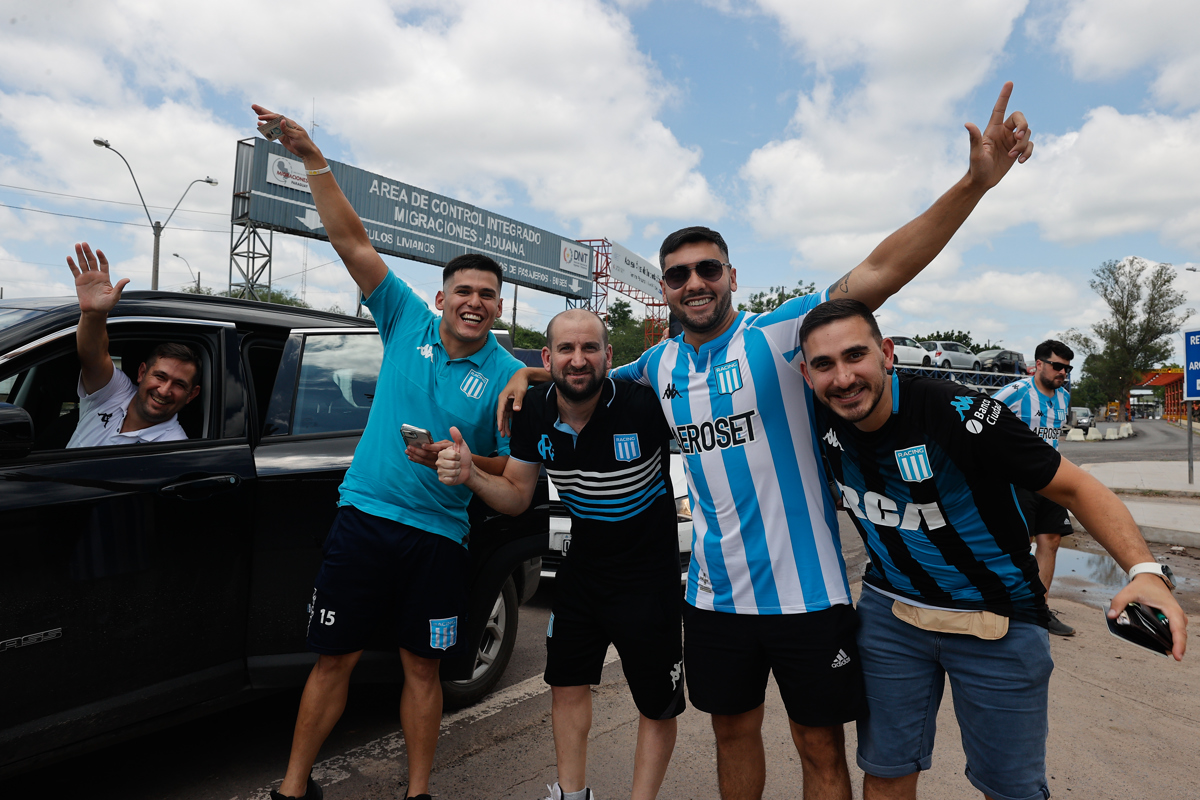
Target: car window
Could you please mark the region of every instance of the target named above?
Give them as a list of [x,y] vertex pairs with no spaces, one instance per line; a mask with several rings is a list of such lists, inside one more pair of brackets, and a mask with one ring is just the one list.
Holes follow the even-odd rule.
[[[0,401],[23,407],[29,413],[34,425],[34,451],[64,450],[79,422],[79,400],[77,389],[80,367],[72,338],[57,341],[13,363],[10,370],[0,373]],[[178,418],[190,440],[205,437],[205,410],[208,406],[207,389],[211,381],[211,360],[205,347],[185,337],[172,337],[168,340],[186,342],[201,355],[201,394],[180,412]],[[161,336],[151,338],[144,336],[126,337],[112,336],[109,350],[116,369],[122,371],[136,384],[138,369],[153,348],[168,338]]]
[[917,343],[913,340],[909,338],[901,336],[890,337],[896,346],[916,347]]
[[302,434],[361,431],[365,427],[373,400],[384,349],[378,335],[373,332],[369,334],[309,334],[305,339],[300,366],[291,433]]
[[922,342],[921,346],[928,351],[932,351],[937,349],[937,342]]

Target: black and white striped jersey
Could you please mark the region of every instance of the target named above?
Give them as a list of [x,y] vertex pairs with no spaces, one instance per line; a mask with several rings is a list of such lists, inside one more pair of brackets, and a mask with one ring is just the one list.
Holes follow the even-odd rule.
[[527,463],[543,463],[572,519],[572,540],[567,563],[586,561],[588,569],[612,567],[627,575],[669,567],[678,583],[678,552],[676,514],[670,476],[669,447],[671,433],[652,388],[606,378],[593,416],[578,434],[559,420],[556,389],[552,383],[530,389],[521,411],[512,418],[511,457]]

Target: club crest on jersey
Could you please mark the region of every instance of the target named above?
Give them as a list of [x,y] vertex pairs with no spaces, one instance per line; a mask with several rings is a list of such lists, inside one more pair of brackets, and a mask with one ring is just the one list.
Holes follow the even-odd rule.
[[735,360],[715,367],[714,374],[718,394],[731,395],[743,386],[740,370],[739,362]]
[[471,399],[479,399],[482,395],[488,382],[488,378],[475,370],[471,370],[459,388]]
[[631,461],[636,459],[641,456],[639,443],[637,434],[614,434],[614,444],[615,456],[618,461]]
[[894,451],[895,456],[903,481],[918,483],[928,479],[933,476],[925,445]]

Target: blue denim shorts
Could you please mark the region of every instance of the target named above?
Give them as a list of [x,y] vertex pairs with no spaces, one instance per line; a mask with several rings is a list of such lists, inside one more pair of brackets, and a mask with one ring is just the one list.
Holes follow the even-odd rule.
[[937,715],[945,684],[945,675],[949,675],[955,712],[967,761],[966,776],[976,788],[997,800],[1043,800],[1050,797],[1045,775],[1045,748],[1048,729],[1048,683],[1053,666],[1046,629],[1010,619],[1009,632],[1000,640],[988,641],[971,636],[924,631],[898,619],[892,613],[893,600],[865,586],[858,605],[860,623],[858,642],[867,695],[867,716],[857,721],[858,740],[857,763],[868,774],[883,778],[901,777],[931,767]]

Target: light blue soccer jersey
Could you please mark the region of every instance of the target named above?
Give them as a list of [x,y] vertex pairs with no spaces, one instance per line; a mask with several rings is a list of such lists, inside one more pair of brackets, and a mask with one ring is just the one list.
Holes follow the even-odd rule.
[[1036,376],[1030,376],[1007,385],[996,393],[993,397],[1009,406],[1012,411],[1036,433],[1057,450],[1061,430],[1066,424],[1068,418],[1070,394],[1064,387],[1057,388],[1053,397],[1048,397],[1038,390],[1034,383]]
[[450,439],[449,426],[457,426],[474,454],[508,454],[508,440],[498,437],[494,415],[500,391],[522,364],[506,352],[490,333],[485,347],[465,358],[449,360],[439,335],[440,318],[391,271],[365,302],[376,320],[385,350],[368,423],[340,489],[339,505],[351,505],[362,511],[461,541],[468,532],[467,507],[471,494],[465,486],[447,487],[438,481],[436,470],[408,461],[400,427],[405,423],[430,430],[435,440]]
[[800,372],[799,328],[805,314],[826,299],[826,292],[793,299],[768,314],[741,313],[727,332],[696,349],[684,343],[682,335],[651,348],[636,362],[612,371],[614,379],[637,381],[653,387],[683,452],[693,513],[693,545],[686,600],[698,608],[742,614],[787,614],[821,610],[851,601],[835,516],[813,428],[813,398]]

